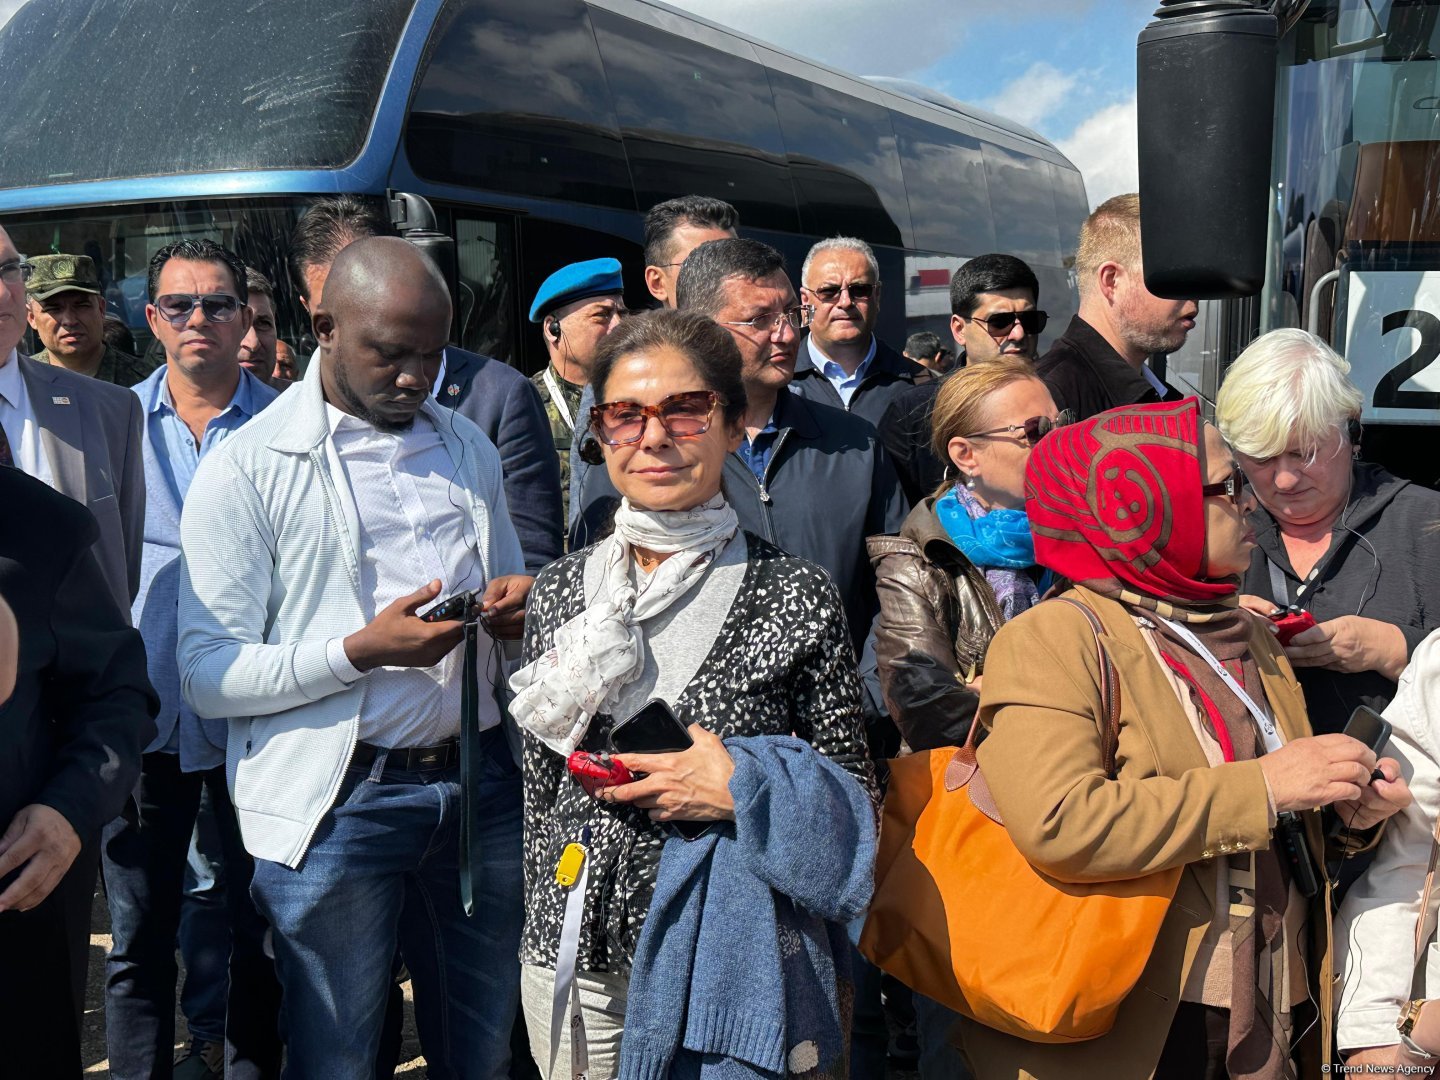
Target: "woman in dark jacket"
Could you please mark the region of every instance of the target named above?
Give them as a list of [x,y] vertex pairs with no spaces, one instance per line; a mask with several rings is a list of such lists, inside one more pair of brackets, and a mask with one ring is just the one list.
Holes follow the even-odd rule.
[[933,447],[959,476],[913,509],[898,536],[871,537],[867,543],[876,574],[881,610],[876,630],[876,648],[885,703],[911,751],[963,744],[978,705],[985,652],[1000,624],[1034,604],[1049,586],[1048,575],[1035,565],[1033,545],[1024,513],[1024,470],[1033,444],[1060,420],[1052,398],[1028,362],[1003,360],[965,368],[944,381],[933,410]]
[[[525,732],[524,779],[526,920],[521,945],[523,1003],[536,1059],[544,1075],[569,1076],[569,1050],[551,1045],[552,1007],[557,971],[566,968],[561,938],[571,891],[557,882],[557,866],[570,845],[584,845],[587,855],[574,963],[592,1078],[615,1076],[630,972],[654,891],[669,820],[731,822],[737,815],[728,784],[735,765],[722,740],[736,736],[797,736],[857,778],[875,800],[873,768],[866,754],[856,662],[840,597],[823,571],[741,530],[720,486],[724,462],[742,437],[745,402],[738,351],[728,331],[693,313],[662,311],[634,317],[606,338],[590,374],[597,400],[590,426],[604,448],[606,472],[623,497],[611,536],[553,563],[539,576],[529,599],[523,669],[512,679],[514,716]],[[665,702],[695,740],[683,753],[648,756],[645,779],[588,795],[566,768],[570,751],[608,751],[611,728],[656,698]]]
[[1259,543],[1241,587],[1243,605],[1263,615],[1285,608],[1308,611],[1319,625],[1292,638],[1285,650],[1304,690],[1311,724],[1317,733],[1341,731],[1358,704],[1382,711],[1396,692],[1397,681],[1413,650],[1440,625],[1440,543],[1433,529],[1440,520],[1440,495],[1359,459],[1363,394],[1348,378],[1349,364],[1316,336],[1288,328],[1268,333],[1249,346],[1229,369],[1217,399],[1217,424],[1234,450],[1260,505],[1252,517]]

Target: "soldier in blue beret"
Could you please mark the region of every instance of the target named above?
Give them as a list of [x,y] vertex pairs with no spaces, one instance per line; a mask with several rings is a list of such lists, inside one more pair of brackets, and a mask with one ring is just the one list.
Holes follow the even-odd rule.
[[552,273],[537,291],[529,313],[530,322],[540,323],[549,359],[548,366],[531,378],[543,400],[549,418],[562,475],[563,505],[569,510],[570,448],[578,427],[582,434],[588,419],[579,415],[580,401],[598,345],[626,313],[620,262],[614,258],[602,258],[570,264]]

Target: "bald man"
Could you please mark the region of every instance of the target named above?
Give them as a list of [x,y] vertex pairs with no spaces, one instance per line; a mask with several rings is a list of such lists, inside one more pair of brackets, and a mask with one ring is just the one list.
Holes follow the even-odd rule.
[[[434,1076],[505,1077],[518,992],[518,946],[522,914],[520,779],[488,672],[499,671],[500,638],[518,638],[530,583],[506,508],[498,452],[473,423],[436,405],[431,396],[450,325],[450,300],[435,266],[403,240],[382,237],[356,241],[337,256],[313,316],[320,368],[202,461],[183,513],[179,653],[183,694],[201,717],[233,717],[227,767],[243,840],[256,862],[252,893],[273,930],[287,1044],[287,1077],[371,1075],[397,943],[416,984],[417,1021],[424,1053]],[[485,613],[478,644],[479,702],[466,744],[469,785],[461,788],[462,621],[421,619],[434,602],[472,591]]]

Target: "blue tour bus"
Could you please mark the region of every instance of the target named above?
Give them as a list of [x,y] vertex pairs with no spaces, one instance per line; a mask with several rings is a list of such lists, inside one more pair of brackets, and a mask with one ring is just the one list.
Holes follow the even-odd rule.
[[685,192],[717,196],[738,207],[744,232],[780,247],[796,273],[808,245],[829,234],[860,235],[876,248],[886,289],[879,332],[897,346],[915,329],[946,331],[950,274],[970,256],[1001,250],[1025,259],[1038,275],[1053,337],[1075,311],[1073,265],[1079,227],[1088,209],[1081,175],[1053,146],[1029,130],[912,84],[846,75],[651,0],[255,0],[243,5],[195,5],[178,0],[30,0],[0,32],[0,64],[9,75],[0,107],[0,218],[22,253],[71,252],[95,258],[110,305],[144,341],[145,269],[154,250],[184,236],[206,236],[226,244],[276,283],[281,335],[296,344],[308,329],[286,269],[290,229],[310,198],[342,192],[378,195],[390,189],[423,195],[455,244],[458,266],[457,342],[532,371],[544,362],[539,334],[525,332],[522,313],[539,282],[560,264],[604,254],[621,258],[632,304],[644,303],[640,233],[644,211]]

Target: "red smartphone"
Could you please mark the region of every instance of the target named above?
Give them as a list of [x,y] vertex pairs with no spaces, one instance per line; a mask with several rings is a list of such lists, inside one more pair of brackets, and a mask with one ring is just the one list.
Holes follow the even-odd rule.
[[603,752],[574,751],[567,759],[567,766],[589,796],[595,797],[602,788],[629,784],[635,779],[632,773],[622,764]]
[[1316,626],[1317,622],[1312,614],[1306,610],[1295,611],[1290,609],[1281,609],[1269,616],[1276,626],[1278,642],[1283,646],[1288,646],[1291,640],[1297,635]]

